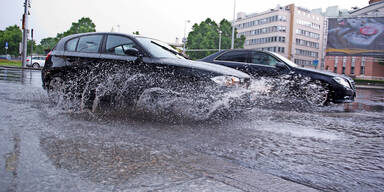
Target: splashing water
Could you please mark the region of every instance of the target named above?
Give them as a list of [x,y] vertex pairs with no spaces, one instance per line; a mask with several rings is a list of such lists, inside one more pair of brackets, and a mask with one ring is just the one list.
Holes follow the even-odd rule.
[[77,76],[67,83],[63,83],[59,93],[55,102],[57,106],[67,110],[78,111],[89,111],[94,114],[100,112],[105,115],[106,111],[117,110],[122,110],[126,116],[141,117],[158,120],[185,121],[202,121],[216,119],[226,119],[234,117],[249,109],[257,107],[268,108],[282,108],[303,110],[314,107],[307,102],[304,96],[309,87],[318,85],[309,85],[310,79],[290,75],[279,78],[261,78],[257,80],[254,79],[248,89],[236,87],[230,88],[220,87],[212,82],[194,81],[187,81],[179,79],[172,74],[162,73],[141,73],[135,70],[116,67],[117,65],[101,71],[94,70]]

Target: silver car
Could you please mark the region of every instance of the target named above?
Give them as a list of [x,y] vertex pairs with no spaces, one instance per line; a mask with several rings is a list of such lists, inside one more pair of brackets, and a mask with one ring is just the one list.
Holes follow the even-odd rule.
[[45,63],[45,58],[47,57],[43,56],[32,56],[32,60],[30,55],[26,59],[26,66],[35,68],[39,68],[43,67]]

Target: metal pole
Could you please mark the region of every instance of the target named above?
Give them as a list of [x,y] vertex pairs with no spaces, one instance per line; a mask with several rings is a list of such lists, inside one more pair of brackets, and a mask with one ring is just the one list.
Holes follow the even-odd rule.
[[190,20],[186,20],[185,22],[184,31],[184,36],[182,42],[183,40],[183,54],[185,54],[185,48],[187,40],[186,39],[186,26],[188,22],[189,24]]
[[222,31],[220,29],[219,34],[219,51],[221,51],[221,39]]
[[24,5],[24,9],[23,22],[22,26],[23,30],[22,49],[22,67],[24,67],[26,66],[27,50],[27,42],[28,36],[27,38],[28,32],[28,9],[30,5],[29,2],[29,0],[25,0]]
[[31,52],[30,50],[31,54],[31,65],[33,65],[33,60],[32,62],[33,57],[32,59],[33,55],[33,29],[31,29]]
[[231,45],[231,49],[234,49],[234,43],[235,29],[235,14],[236,4],[236,0],[234,0],[234,7],[233,14],[232,29],[232,38]]

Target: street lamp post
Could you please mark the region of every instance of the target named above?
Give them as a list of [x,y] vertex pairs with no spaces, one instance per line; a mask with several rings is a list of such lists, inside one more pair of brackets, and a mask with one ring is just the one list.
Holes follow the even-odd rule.
[[221,40],[222,32],[223,31],[219,30],[219,51],[221,51]]
[[236,4],[236,0],[234,0],[234,7],[233,14],[232,29],[232,34],[231,45],[231,49],[234,49],[234,45],[235,31],[235,16]]
[[185,22],[184,31],[184,36],[182,41],[183,43],[183,52],[185,55],[185,48],[187,40],[186,39],[186,27],[188,22],[189,24],[190,20],[186,20]]
[[22,43],[22,66],[25,67],[26,65],[27,50],[27,46],[28,36],[27,38],[28,32],[28,17],[30,5],[30,0],[25,0],[24,5],[24,13],[22,23],[23,34]]

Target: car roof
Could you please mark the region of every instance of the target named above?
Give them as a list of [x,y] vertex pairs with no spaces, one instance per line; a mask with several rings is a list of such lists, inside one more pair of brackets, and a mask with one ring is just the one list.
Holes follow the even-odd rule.
[[126,36],[132,38],[141,37],[153,39],[153,38],[141,36],[139,35],[133,35],[124,33],[112,32],[89,32],[87,33],[80,33],[71,35],[64,37],[59,41],[54,49],[54,50],[63,51],[64,51],[64,46],[67,41],[71,39],[83,36],[92,35],[119,35]]

